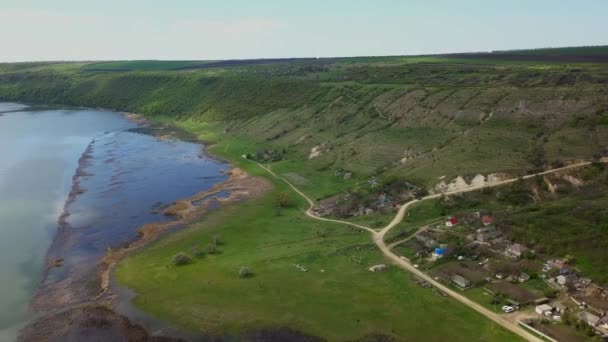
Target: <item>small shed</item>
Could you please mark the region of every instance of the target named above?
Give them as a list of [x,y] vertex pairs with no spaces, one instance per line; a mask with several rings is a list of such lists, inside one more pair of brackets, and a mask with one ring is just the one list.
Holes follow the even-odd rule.
[[375,265],[369,268],[369,271],[374,272],[378,272],[385,271],[388,267],[387,265],[383,264],[377,264],[379,265]]
[[542,304],[535,307],[535,312],[539,314],[540,315],[546,316],[550,316],[552,313],[553,309],[550,305],[546,304]]
[[463,289],[467,288],[471,286],[471,281],[460,275],[456,274],[452,277],[452,281],[458,286]]

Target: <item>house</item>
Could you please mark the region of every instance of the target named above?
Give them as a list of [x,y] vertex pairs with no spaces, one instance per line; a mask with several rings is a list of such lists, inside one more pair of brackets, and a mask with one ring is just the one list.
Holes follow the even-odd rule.
[[608,329],[608,316],[603,316],[605,317],[602,317],[599,323],[600,326],[605,329]]
[[482,217],[481,220],[484,226],[488,226],[492,224],[494,220],[493,219],[491,216],[486,215]]
[[556,277],[556,280],[559,285],[564,286],[571,285],[575,283],[578,279],[578,277],[574,274],[568,274],[566,275],[560,275]]
[[580,313],[579,312],[578,318],[583,321],[587,323],[589,325],[593,327],[596,327],[600,322],[600,318],[597,316],[589,312],[585,311],[584,311]]
[[501,236],[501,231],[496,228],[497,227],[492,226],[488,226],[483,228],[477,229],[476,240],[483,243],[486,243],[492,240]]
[[521,273],[520,273],[517,279],[520,283],[526,282],[526,281],[530,280],[530,275],[524,272],[523,272]]
[[535,307],[535,312],[539,314],[540,315],[546,316],[550,316],[552,314],[553,310],[553,309],[550,305],[546,304],[542,304]]
[[459,222],[458,218],[451,216],[446,221],[446,227],[452,227],[458,224]]
[[471,287],[471,281],[460,275],[456,274],[452,277],[452,281],[458,286],[463,289],[468,288],[470,285]]
[[385,271],[388,267],[387,265],[383,264],[377,264],[379,265],[375,265],[369,268],[369,271],[374,272],[378,272]]
[[414,238],[428,248],[432,248],[436,246],[437,246],[438,243],[433,239],[429,236],[424,234],[419,234]]
[[518,259],[522,258],[524,254],[528,251],[528,249],[520,244],[516,243],[514,243],[506,248],[505,253],[505,255],[509,257],[514,259]]

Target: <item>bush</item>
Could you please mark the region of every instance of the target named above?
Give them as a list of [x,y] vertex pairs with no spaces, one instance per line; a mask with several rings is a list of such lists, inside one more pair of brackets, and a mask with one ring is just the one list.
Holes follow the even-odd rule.
[[205,250],[207,254],[217,254],[218,252],[217,245],[213,243],[209,243],[206,247]]
[[193,257],[196,258],[200,258],[204,257],[204,253],[197,247],[195,247],[197,246],[193,247],[191,252]]
[[192,261],[191,257],[184,253],[184,252],[180,252],[173,256],[172,261],[174,265],[179,266],[185,265],[190,263]]
[[249,267],[245,266],[244,266],[240,268],[239,273],[239,277],[244,278],[249,278],[253,276],[253,274]]
[[277,206],[281,208],[285,208],[289,206],[290,203],[288,194],[284,192],[281,192],[277,194],[276,202]]
[[212,243],[217,246],[220,245],[224,244],[223,243],[223,240],[221,235],[220,234],[216,234],[213,236]]

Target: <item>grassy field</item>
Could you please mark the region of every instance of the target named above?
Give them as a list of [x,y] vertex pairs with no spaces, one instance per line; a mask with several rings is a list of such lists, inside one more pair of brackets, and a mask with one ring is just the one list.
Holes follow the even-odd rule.
[[[163,239],[144,251],[125,260],[116,271],[117,280],[137,291],[136,305],[155,316],[190,330],[219,335],[240,335],[251,329],[288,327],[330,340],[351,340],[379,334],[384,334],[402,340],[438,340],[450,335],[455,340],[511,341],[517,339],[466,307],[414,284],[407,273],[395,268],[383,273],[370,273],[367,268],[385,260],[371,243],[368,235],[344,226],[313,221],[302,216],[305,204],[281,182],[274,182],[274,190],[262,198],[213,212],[200,222],[185,230]],[[171,257],[180,251],[189,252],[195,245],[202,249],[216,234],[221,234],[224,243],[219,246],[220,254],[206,256],[189,265],[177,267],[171,264]],[[277,216],[274,204],[276,192],[290,192],[291,208]],[[249,266],[255,275],[247,280],[239,278],[238,273],[241,266]],[[260,174],[260,170],[243,160],[240,164],[255,174]],[[215,150],[224,156],[233,154],[220,144]],[[293,264],[305,265],[309,272],[301,272]]]

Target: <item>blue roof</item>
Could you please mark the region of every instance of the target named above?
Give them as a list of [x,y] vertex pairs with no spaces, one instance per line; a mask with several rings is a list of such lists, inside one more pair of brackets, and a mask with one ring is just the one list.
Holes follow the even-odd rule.
[[440,255],[444,254],[444,250],[438,247],[436,248],[435,249],[435,253],[439,255]]

